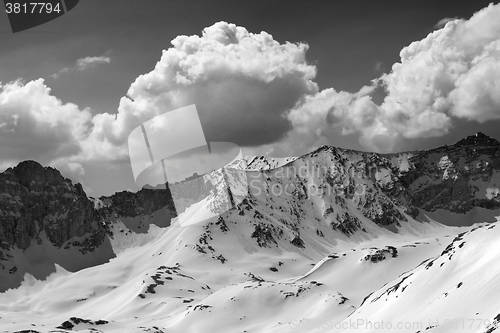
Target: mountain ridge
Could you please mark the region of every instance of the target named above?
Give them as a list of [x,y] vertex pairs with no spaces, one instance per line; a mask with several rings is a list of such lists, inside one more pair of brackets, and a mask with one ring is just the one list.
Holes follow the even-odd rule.
[[[450,146],[443,146],[428,150],[388,154],[369,153],[323,145],[314,151],[298,157],[280,159],[261,157],[251,157],[246,159],[246,170],[255,171],[266,171],[291,165],[298,159],[313,158],[323,151],[333,154],[341,153],[346,154],[352,153],[362,158],[367,167],[364,171],[373,180],[387,193],[392,196],[401,195],[405,196],[403,187],[415,190],[409,192],[410,202],[403,203],[409,207],[410,215],[415,218],[418,214],[416,208],[411,206],[422,207],[426,210],[433,211],[442,207],[454,209],[458,212],[465,212],[476,206],[492,209],[500,208],[497,198],[499,194],[492,189],[488,195],[492,198],[473,198],[475,194],[469,191],[461,195],[461,201],[470,201],[465,207],[457,208],[449,206],[458,196],[452,193],[446,198],[450,202],[430,203],[424,202],[429,196],[436,197],[436,193],[439,189],[458,188],[454,193],[464,192],[466,184],[460,177],[463,170],[456,170],[452,164],[441,167],[430,167],[426,159],[433,154],[449,153],[459,149],[470,148],[463,153],[477,157],[484,153],[489,154],[490,161],[476,160],[486,165],[474,175],[484,178],[486,173],[496,177],[500,169],[500,143],[483,133],[479,132],[465,138]],[[123,216],[135,216],[153,213],[166,205],[174,217],[176,215],[170,192],[164,188],[145,188],[136,192],[122,191],[109,196],[104,196],[97,199],[87,197],[80,184],[71,185],[76,194],[81,196],[91,220],[102,220],[104,215],[109,215],[113,212]],[[55,169],[51,167],[43,167],[35,161],[23,161],[17,166],[6,170],[2,175],[12,173],[17,176],[20,185],[28,189],[31,182],[62,184],[68,181]],[[19,241],[14,241],[19,247],[24,248],[28,246],[28,238],[33,237],[31,230],[29,237],[19,235]],[[69,238],[78,234],[65,232],[66,237],[58,236],[58,241],[54,240],[55,245],[59,246]],[[434,177],[440,176],[446,184],[432,182],[427,179],[430,175]],[[425,177],[427,182],[432,184],[423,190],[414,183],[423,182]],[[395,158],[401,158],[407,165],[405,170],[395,162]],[[12,232],[2,232],[12,244]],[[389,180],[385,179],[387,172],[392,173]],[[94,211],[89,209],[91,201],[95,207]],[[2,192],[7,194],[7,187],[3,186]],[[101,240],[105,230],[100,229]],[[445,181],[451,178],[453,182]]]
[[[498,144],[478,137],[489,144],[481,146],[472,137],[461,144],[418,153],[385,155],[325,146],[299,157],[286,159],[250,158],[164,189],[142,189],[135,193],[124,191],[100,198],[88,198],[81,187],[64,178],[55,169],[30,161],[0,174],[0,216],[18,229],[21,211],[34,211],[36,219],[19,239],[6,233],[0,241],[0,291],[4,297],[0,302],[0,324],[8,331],[24,329],[19,321],[26,320],[20,307],[31,313],[39,331],[48,332],[50,327],[68,331],[93,328],[98,322],[103,331],[155,332],[207,330],[211,331],[286,332],[295,327],[301,332],[313,332],[330,319],[340,323],[352,317],[391,319],[393,296],[400,286],[413,290],[401,279],[414,272],[430,283],[434,281],[419,264],[424,261],[428,263],[449,253],[470,249],[468,262],[486,255],[484,245],[478,253],[461,234],[479,226],[450,227],[443,225],[432,214],[455,216],[483,210],[499,216],[498,203]],[[79,228],[64,228],[79,222],[64,219],[80,207],[91,209],[85,226],[97,230],[79,234]],[[192,224],[182,225],[181,215],[191,213],[192,206],[215,214]],[[491,243],[497,230],[484,223],[479,225]],[[469,224],[485,222],[483,214],[469,218]],[[470,280],[456,280],[467,284],[468,295],[475,292]],[[437,280],[443,292],[451,288],[449,282]],[[461,262],[454,260],[442,272]],[[380,316],[373,310],[376,305],[381,309]],[[24,194],[34,200],[22,201]]]

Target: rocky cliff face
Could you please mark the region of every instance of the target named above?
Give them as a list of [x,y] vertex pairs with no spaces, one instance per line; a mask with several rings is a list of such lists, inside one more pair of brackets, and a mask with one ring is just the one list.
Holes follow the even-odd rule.
[[407,159],[406,168],[400,168],[400,165],[394,164],[392,170],[412,198],[418,207],[426,211],[433,211],[441,209],[457,213],[465,213],[476,207],[480,207],[488,209],[500,209],[500,143],[481,133],[468,137],[451,146],[445,146],[427,151],[421,151],[413,154],[401,154],[392,156],[392,161]]
[[173,211],[175,211],[175,207],[173,206],[171,194],[169,189],[148,189],[144,188],[135,193],[126,191],[118,192],[110,196],[104,196],[98,199],[102,204],[97,203],[95,207],[97,211],[105,214],[109,214],[113,213],[123,217],[133,217],[150,214],[166,206]]
[[73,185],[70,180],[66,179],[55,169],[49,167],[45,168],[33,161],[24,161],[14,168],[10,168],[0,175],[0,238],[3,242],[23,250],[27,249],[33,241],[41,242],[40,234],[44,232],[51,243],[58,248],[71,239],[77,237],[85,237],[85,244],[89,249],[100,246],[105,238],[105,231],[98,214],[94,209],[92,202],[88,199],[80,184]]
[[0,291],[19,286],[27,273],[38,279],[44,279],[56,269],[55,263],[67,270],[74,271],[104,263],[114,256],[108,240],[102,218],[94,208],[93,204],[87,197],[80,184],[73,185],[71,181],[63,177],[56,169],[45,167],[34,161],[26,161],[0,174]]
[[[118,192],[110,196],[104,196],[97,199],[91,198],[94,204],[94,208],[103,219],[105,225],[109,236],[114,237],[113,230],[117,221],[122,222],[131,231],[137,233],[146,233],[149,229],[149,225],[153,223],[160,227],[168,227],[172,218],[177,215],[170,190],[164,188],[144,188],[135,193],[126,191]],[[163,218],[157,219],[154,222],[150,221],[150,217],[155,214],[157,215],[160,211]]]

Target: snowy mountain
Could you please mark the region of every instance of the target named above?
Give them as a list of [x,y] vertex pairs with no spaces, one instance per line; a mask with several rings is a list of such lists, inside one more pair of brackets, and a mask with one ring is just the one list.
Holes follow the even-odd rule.
[[[325,146],[301,157],[282,159],[255,157],[239,160],[221,169],[164,188],[148,187],[136,193],[120,192],[108,197],[88,199],[79,185],[73,185],[52,168],[43,168],[35,162],[24,162],[0,175],[1,216],[0,325],[3,331],[68,332],[300,332],[389,331],[379,325],[416,322],[411,328],[401,327],[400,332],[494,332],[498,323],[496,270],[499,252],[495,250],[496,224],[487,224],[500,218],[499,193],[500,143],[479,133],[450,146],[424,151],[386,155],[361,152]],[[473,328],[449,326],[449,321],[466,320],[482,319],[481,326]],[[378,324],[377,328],[361,327],[368,321]],[[52,267],[37,275],[40,265]]]
[[489,215],[489,222],[496,221],[489,211],[500,209],[500,143],[482,133],[478,133],[462,140],[454,145],[441,147],[427,151],[423,151],[412,154],[400,154],[387,156],[393,162],[393,169],[403,185],[408,191],[417,206],[432,216],[445,220],[456,218],[453,213],[465,215],[467,221],[483,222],[477,219],[477,215]]
[[18,286],[27,273],[38,279],[44,279],[50,274],[56,271],[56,264],[72,272],[104,263],[114,256],[105,228],[97,212],[79,184],[73,185],[70,180],[63,178],[57,170],[49,167],[45,168],[33,161],[26,161],[0,174],[0,291]]

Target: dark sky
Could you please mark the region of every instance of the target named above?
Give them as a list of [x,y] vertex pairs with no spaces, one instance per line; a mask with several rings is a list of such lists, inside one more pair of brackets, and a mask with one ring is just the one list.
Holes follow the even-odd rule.
[[[0,82],[4,84],[20,78],[26,82],[43,77],[52,94],[66,103],[75,103],[82,109],[89,106],[92,113],[116,113],[120,99],[139,75],[150,72],[161,57],[161,52],[171,46],[170,41],[180,35],[200,35],[203,29],[219,21],[225,21],[244,27],[254,34],[265,30],[279,42],[306,42],[309,46],[307,61],[317,67],[316,81],[320,89],[327,88],[355,92],[385,72],[389,72],[392,65],[400,60],[399,51],[414,41],[422,39],[434,30],[437,23],[444,18],[468,18],[491,2],[482,0],[454,1],[421,0],[417,1],[386,0],[380,1],[334,1],[330,0],[300,1],[240,1],[100,0],[80,0],[79,5],[62,17],[41,26],[15,34],[11,33],[6,13],[0,13]],[[423,149],[451,143],[480,130],[500,140],[499,121],[484,123],[455,120],[455,127],[460,129],[438,138],[420,140],[418,149]],[[111,192],[119,187],[123,189],[134,187],[127,168],[109,176],[109,191],[105,191],[98,183],[99,166],[87,165],[86,170],[87,180],[96,193]],[[73,68],[78,58],[105,56],[112,58],[111,63],[82,71],[71,70],[65,73],[60,73],[63,68]],[[362,149],[356,138],[348,135],[339,139],[337,145],[349,148]],[[379,104],[385,94],[380,90],[372,96]],[[129,178],[122,183],[125,173]],[[57,79],[51,76],[59,72]]]

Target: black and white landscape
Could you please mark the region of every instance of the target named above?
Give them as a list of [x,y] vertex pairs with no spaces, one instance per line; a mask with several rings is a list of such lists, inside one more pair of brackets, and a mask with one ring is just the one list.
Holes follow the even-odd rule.
[[[470,4],[429,2],[403,5],[393,0],[389,9],[370,2],[356,4],[300,3],[260,4],[200,3],[197,11],[186,4],[144,0],[141,7],[131,1],[88,1],[56,20],[17,34],[0,33],[0,332],[131,332],[317,333],[321,332],[500,333],[500,5],[479,1]],[[179,124],[163,124],[158,116],[195,104],[210,158],[219,164],[214,169],[199,152],[191,151],[165,159],[147,172],[160,175],[169,182],[147,182],[133,174],[130,134],[138,127],[147,139],[144,123],[156,119],[157,131]],[[243,152],[234,159],[215,143],[231,143]],[[150,141],[143,155],[154,160]],[[232,17],[220,16],[223,6]],[[343,67],[353,71],[349,78]]]
[[[9,331],[30,329],[42,332],[70,330],[76,331],[131,332],[287,332],[350,331],[376,332],[386,325],[405,325],[397,331],[412,332],[431,330],[438,332],[494,332],[499,320],[499,229],[495,223],[500,217],[500,143],[479,132],[452,145],[425,151],[390,154],[367,153],[326,146],[295,159],[282,161],[261,157],[247,158],[246,169],[264,190],[253,190],[233,209],[205,222],[185,227],[179,226],[175,218],[166,224],[173,212],[165,189],[143,189],[137,193],[120,192],[108,197],[88,198],[79,185],[74,185],[56,170],[27,160],[0,175],[2,223],[1,278],[2,327]],[[209,193],[207,205],[219,205],[229,199],[223,191]],[[198,200],[199,190],[185,190],[186,199]],[[220,185],[236,189],[241,185],[235,178]],[[202,177],[207,180],[217,179],[217,170]]]

